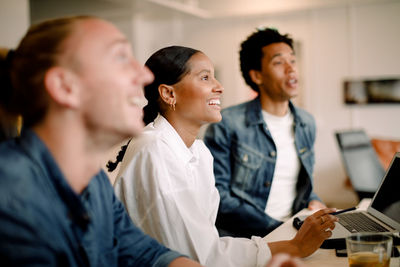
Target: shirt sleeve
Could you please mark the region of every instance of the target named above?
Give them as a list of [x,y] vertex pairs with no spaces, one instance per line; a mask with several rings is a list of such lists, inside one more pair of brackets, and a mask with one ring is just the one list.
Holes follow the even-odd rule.
[[[131,218],[147,233],[168,247],[187,255],[207,266],[265,266],[270,257],[270,251],[267,243],[257,236],[250,239],[225,237],[220,239],[214,224],[210,219],[209,213],[203,208],[202,201],[196,191],[196,187],[182,187],[175,181],[186,180],[190,183],[190,175],[173,164],[182,164],[173,160],[175,159],[165,151],[171,148],[151,144],[134,153],[125,173],[117,179],[115,186],[117,194],[126,207]],[[204,197],[213,198],[211,191],[209,196]]]
[[167,266],[175,259],[183,256],[182,254],[172,251],[158,243],[158,242],[149,236],[144,234],[142,231],[133,224],[120,201],[114,197],[114,213],[115,231],[116,239],[119,243],[118,260],[118,266]]

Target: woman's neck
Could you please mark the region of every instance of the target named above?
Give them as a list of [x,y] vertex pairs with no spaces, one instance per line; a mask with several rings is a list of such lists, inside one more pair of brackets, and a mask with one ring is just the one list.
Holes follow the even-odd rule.
[[176,118],[176,116],[171,116],[165,115],[167,116],[164,116],[173,127],[182,139],[186,145],[187,147],[191,147],[199,133],[201,125],[199,125],[181,118]]

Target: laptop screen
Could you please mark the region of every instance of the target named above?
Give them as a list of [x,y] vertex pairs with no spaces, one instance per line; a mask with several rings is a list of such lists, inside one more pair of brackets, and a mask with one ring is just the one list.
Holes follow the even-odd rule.
[[392,162],[385,177],[372,202],[371,207],[387,216],[397,223],[400,223],[400,160],[400,153],[396,153]]

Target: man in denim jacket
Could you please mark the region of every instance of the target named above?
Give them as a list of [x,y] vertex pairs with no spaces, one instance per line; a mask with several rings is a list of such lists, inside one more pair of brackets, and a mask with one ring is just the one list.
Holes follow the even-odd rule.
[[292,39],[287,35],[281,35],[276,29],[260,29],[251,35],[241,44],[240,61],[242,74],[246,82],[258,95],[257,99],[222,110],[222,122],[210,125],[206,132],[204,140],[214,157],[214,172],[221,199],[216,223],[221,235],[248,237],[253,235],[264,236],[281,224],[285,220],[303,208],[316,209],[326,207],[313,191],[312,180],[314,162],[315,122],[312,116],[304,110],[294,106],[290,100],[298,94],[298,82],[296,60],[293,49]]

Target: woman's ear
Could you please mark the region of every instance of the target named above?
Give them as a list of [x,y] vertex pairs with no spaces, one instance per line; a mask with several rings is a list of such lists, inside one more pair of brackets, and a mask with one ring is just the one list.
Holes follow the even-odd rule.
[[249,71],[249,75],[251,79],[254,83],[258,85],[262,84],[262,79],[261,72],[257,70],[252,69],[252,70]]
[[158,88],[160,96],[163,102],[167,104],[168,105],[175,105],[176,101],[176,99],[174,89],[173,87],[165,84],[160,84]]
[[74,73],[64,68],[60,67],[53,67],[48,70],[45,75],[44,80],[44,84],[47,91],[52,99],[57,103],[62,106],[73,108],[78,106],[80,102],[80,96],[79,92],[78,83]]

